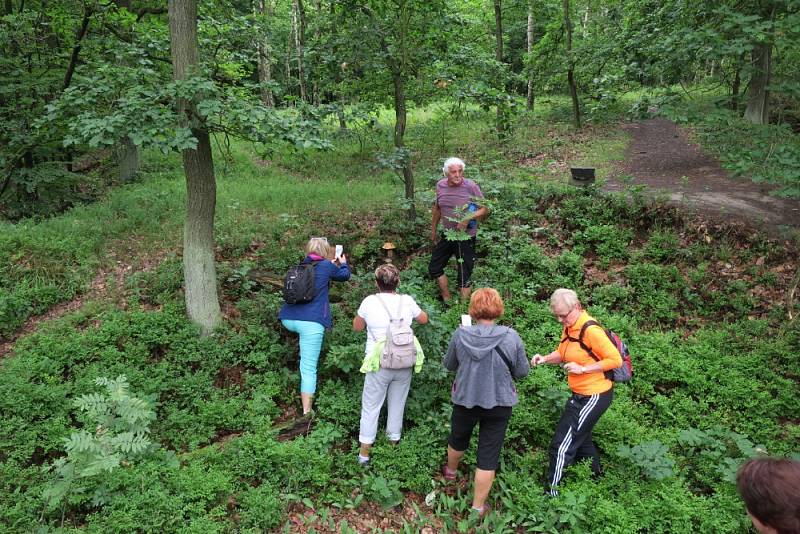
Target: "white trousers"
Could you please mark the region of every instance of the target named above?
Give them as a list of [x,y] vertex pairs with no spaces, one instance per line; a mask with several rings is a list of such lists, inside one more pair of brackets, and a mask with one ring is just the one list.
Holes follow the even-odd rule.
[[395,441],[400,439],[402,431],[403,415],[412,377],[413,368],[395,370],[382,368],[375,372],[366,373],[363,387],[359,439],[362,444],[373,444],[376,438],[379,415],[385,400],[387,405],[387,422],[386,433],[389,440]]

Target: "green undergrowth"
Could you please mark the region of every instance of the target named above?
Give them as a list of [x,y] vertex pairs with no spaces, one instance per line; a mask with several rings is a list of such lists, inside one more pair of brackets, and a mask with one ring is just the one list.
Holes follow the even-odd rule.
[[[491,136],[486,115],[472,113],[441,145],[421,154],[417,173],[420,207],[417,220],[409,221],[398,202],[391,201],[401,188],[361,161],[357,138],[341,139],[339,152],[311,155],[274,154],[268,161],[248,146],[236,144],[228,162],[219,161],[218,280],[227,322],[214,336],[201,339],[184,315],[181,258],[169,252],[151,270],[139,271],[126,280],[124,309],[101,299],[48,323],[18,341],[0,367],[0,522],[8,531],[277,532],[312,528],[354,532],[354,518],[378,514],[396,521],[391,529],[415,532],[425,528],[452,532],[744,532],[749,524],[731,478],[744,458],[765,453],[790,456],[799,452],[797,353],[800,353],[800,323],[786,321],[785,300],[799,253],[784,243],[724,226],[699,225],[637,192],[609,197],[592,188],[578,190],[557,183],[564,170],[551,171],[551,162],[596,161],[611,166],[625,141],[610,126],[596,125],[592,136],[575,135],[566,126],[545,124],[538,115],[521,119],[507,146]],[[492,214],[480,228],[475,286],[496,286],[507,303],[501,323],[515,327],[530,353],[550,351],[559,342],[560,326],[552,318],[546,300],[556,287],[572,287],[602,323],[614,329],[632,347],[634,381],[616,387],[614,403],[594,430],[606,476],[594,481],[585,462],[569,468],[561,497],[542,494],[549,442],[568,391],[559,367],[536,368],[518,385],[520,403],[515,407],[491,498],[494,509],[480,526],[469,513],[469,482],[463,487],[446,484],[437,473],[444,459],[450,418],[450,376],[439,363],[467,305],[442,306],[427,275],[429,212],[425,208],[446,150],[466,155],[468,176],[476,178],[492,204]],[[428,356],[424,369],[414,379],[405,412],[404,439],[395,448],[379,435],[368,471],[356,463],[364,336],[349,326],[362,298],[374,291],[372,271],[382,260],[384,241],[393,241],[402,272],[401,292],[410,293],[430,315],[430,324],[414,328]],[[355,274],[349,282],[331,288],[334,327],[326,335],[319,369],[316,417],[308,433],[283,442],[272,427],[295,415],[298,405],[297,341],[276,320],[282,297],[253,271],[280,274],[300,257],[300,249],[310,234],[343,244]],[[84,224],[86,239],[63,244],[71,250],[82,243],[84,252],[64,256],[64,264],[77,265],[76,289],[92,276],[105,248],[126,235],[121,226],[133,219],[133,199],[154,199],[142,211],[162,210],[134,225],[144,248],[180,238],[181,184],[171,159],[153,159],[151,172],[163,172],[162,182],[145,180],[120,192],[116,223],[104,203],[30,226],[17,236],[31,261],[52,262],[54,242]],[[145,402],[156,418],[148,423],[148,440],[157,445],[104,470],[78,465],[77,481],[61,498],[46,500],[58,482],[51,465],[67,457],[64,440],[78,429],[104,435],[92,418],[72,404],[83,395],[98,394],[96,378],[121,376],[130,384],[130,395]],[[430,111],[429,128],[412,133],[423,146],[436,147],[442,133]],[[19,280],[31,280],[23,262],[5,262]],[[462,478],[475,467],[475,442],[465,456]],[[66,279],[63,271],[41,271],[42,283]],[[82,216],[90,212],[98,220],[91,227]],[[89,241],[92,228],[106,236]]]
[[[426,220],[403,224],[400,211],[377,211],[375,225],[341,224],[329,236],[346,242],[356,272],[350,283],[333,285],[334,328],[326,337],[320,369],[316,420],[309,435],[280,442],[271,427],[298,403],[297,342],[280,327],[276,317],[281,301],[278,292],[249,280],[243,267],[281,272],[295,260],[303,236],[326,227],[323,222],[285,227],[263,236],[264,247],[228,249],[219,272],[225,300],[238,311],[217,335],[202,340],[184,317],[180,295],[181,270],[177,259],[167,259],[156,270],[133,278],[127,311],[99,304],[45,325],[16,344],[14,356],[3,363],[0,435],[1,523],[23,531],[37,525],[70,525],[86,531],[252,531],[281,529],[291,508],[313,506],[317,517],[373,502],[389,507],[405,502],[405,494],[430,495],[414,528],[435,524],[450,530],[475,528],[462,497],[455,497],[436,475],[443,458],[449,422],[449,376],[439,363],[465,304],[442,308],[426,275],[424,243]],[[784,323],[782,306],[765,291],[781,292],[786,282],[776,269],[797,256],[762,237],[704,233],[661,205],[554,186],[501,180],[501,172],[484,171],[484,190],[491,191],[497,206],[480,233],[475,285],[498,287],[507,301],[503,322],[517,328],[531,353],[551,350],[560,333],[547,308],[547,295],[558,286],[575,287],[598,319],[618,331],[634,351],[635,378],[629,385],[617,387],[615,402],[594,431],[605,460],[606,477],[594,482],[585,464],[570,468],[563,496],[551,500],[541,494],[547,446],[567,391],[559,368],[536,369],[519,385],[520,403],[512,418],[493,499],[495,510],[481,528],[492,531],[503,523],[530,531],[740,532],[747,521],[730,478],[739,462],[760,450],[784,455],[798,452],[796,353],[800,347],[800,325]],[[362,376],[357,372],[364,340],[348,326],[361,299],[373,290],[371,276],[384,238],[397,241],[403,270],[402,286],[432,315],[431,325],[416,328],[429,360],[414,382],[407,406],[404,439],[395,449],[380,437],[367,473],[355,462]],[[153,454],[89,479],[103,489],[103,504],[93,504],[89,493],[73,493],[58,507],[46,507],[41,495],[53,482],[44,468],[63,455],[63,437],[87,422],[71,405],[72,399],[93,391],[95,378],[125,375],[136,395],[152,404],[157,416],[150,426],[150,439],[178,455],[177,467]],[[728,266],[741,271],[737,280],[720,280]],[[466,454],[466,469],[474,467],[474,445]]]

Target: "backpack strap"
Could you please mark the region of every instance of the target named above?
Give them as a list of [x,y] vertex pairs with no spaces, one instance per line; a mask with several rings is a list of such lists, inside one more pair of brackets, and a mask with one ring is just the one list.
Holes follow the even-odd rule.
[[[593,359],[597,362],[601,362],[601,359],[597,357],[590,347],[583,341],[586,330],[591,326],[599,326],[603,328],[596,320],[587,320],[582,326],[578,338],[573,338],[567,334],[567,330],[565,327],[564,333],[565,335],[561,342],[568,340],[574,342],[578,342],[581,348]],[[613,381],[613,371],[606,371],[602,374],[609,380]]]
[[[393,320],[395,320],[388,308],[385,302],[380,297],[380,292],[375,295],[379,301],[389,317],[390,322]],[[400,304],[401,304],[402,307],[402,301]]]
[[511,329],[508,329],[505,335],[501,341],[495,348],[502,359],[508,368],[509,372],[513,378],[512,365],[509,359],[502,348],[501,349],[501,344],[506,335],[507,336]]
[[564,337],[561,342],[567,341],[578,342],[582,349],[589,354],[589,356],[597,362],[601,361],[595,354],[589,346],[585,344],[584,337],[586,330],[591,326],[600,326],[598,322],[594,320],[587,320],[581,327],[578,338],[574,338],[568,335],[566,327],[564,330]]
[[[398,318],[394,320],[398,320],[402,322],[403,318],[402,316],[403,300],[403,295],[397,293],[398,297],[398,305],[396,317]],[[391,321],[391,316],[390,319]]]
[[[378,300],[386,312],[389,318],[389,324],[391,325],[392,321],[395,320],[391,313],[386,304],[380,296],[380,292],[375,294],[377,300]],[[378,340],[373,334],[373,341],[377,342]],[[400,312],[402,308],[402,299],[401,301],[401,305]],[[388,332],[387,335],[388,337]]]

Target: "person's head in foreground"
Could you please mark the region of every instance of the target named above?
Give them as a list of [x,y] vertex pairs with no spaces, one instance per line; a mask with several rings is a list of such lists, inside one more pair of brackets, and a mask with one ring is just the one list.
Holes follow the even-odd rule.
[[784,458],[772,458],[766,457],[751,459],[744,463],[738,471],[736,481],[739,492],[746,506],[748,515],[757,531],[763,534],[800,534],[800,462]]

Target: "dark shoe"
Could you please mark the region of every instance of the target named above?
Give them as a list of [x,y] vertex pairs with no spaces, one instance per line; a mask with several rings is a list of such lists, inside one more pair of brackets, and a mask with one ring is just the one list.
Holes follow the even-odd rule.
[[315,412],[313,409],[308,412],[297,418],[294,423],[293,428],[296,430],[306,426],[307,431],[315,417]]
[[445,464],[441,468],[442,475],[446,481],[455,481],[457,477],[457,470],[452,470]]

